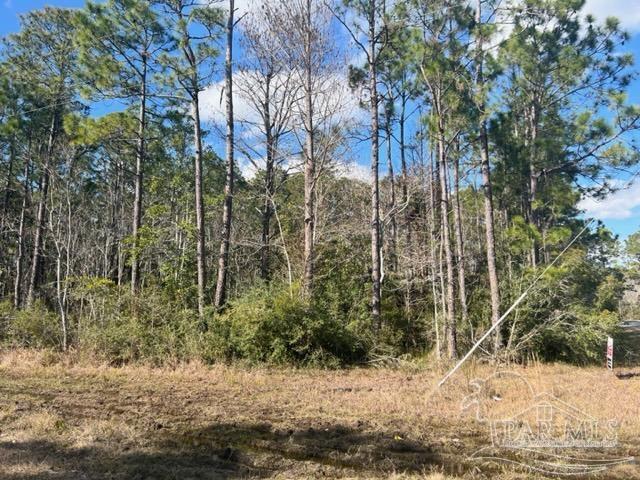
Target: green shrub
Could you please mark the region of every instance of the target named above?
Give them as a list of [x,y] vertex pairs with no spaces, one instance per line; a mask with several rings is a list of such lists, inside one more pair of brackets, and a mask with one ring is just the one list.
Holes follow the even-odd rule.
[[209,323],[209,329],[205,338],[207,352],[204,357],[211,361],[221,357],[228,360],[243,359],[253,362],[264,362],[277,364],[292,363],[307,365],[337,366],[341,364],[355,361],[364,358],[364,350],[353,334],[348,330],[347,325],[334,317],[323,312],[312,303],[303,301],[297,291],[291,293],[287,287],[276,286],[253,289],[244,296],[232,302],[223,314],[213,316]]
[[93,310],[94,314],[84,318],[78,341],[80,348],[116,364],[122,364],[138,360],[143,360],[155,364],[161,364],[166,362],[195,359],[200,355],[200,325],[196,311],[181,308],[168,300],[156,289],[148,288],[138,298],[134,298],[128,293],[118,292],[114,285],[108,291],[102,291],[99,298],[92,298],[93,303],[101,306]]
[[7,339],[9,324],[14,315],[14,311],[12,303],[9,300],[0,302],[0,341],[5,342]]
[[48,310],[44,304],[37,302],[32,306],[21,310],[13,311],[8,310],[1,315],[5,316],[7,340],[11,346],[20,347],[47,348],[60,348],[62,337],[59,317],[55,313]]
[[553,323],[542,331],[540,335],[535,338],[535,350],[544,360],[561,361],[577,364],[588,364],[602,362],[604,355],[604,348],[607,336],[616,334],[619,323],[619,315],[613,312],[605,311],[598,312],[585,308],[578,308],[573,311],[567,312],[563,321]]
[[[506,323],[503,332],[506,338],[511,339],[514,347],[518,345],[520,357],[534,354],[539,358],[549,361],[560,361],[578,364],[596,363],[602,361],[603,351],[607,336],[615,334],[619,324],[618,303],[623,291],[621,279],[611,273],[609,266],[593,261],[585,249],[574,248],[567,251],[560,262],[549,269]],[[540,270],[530,269],[521,283],[528,286],[539,274]],[[512,293],[518,295],[519,289]]]

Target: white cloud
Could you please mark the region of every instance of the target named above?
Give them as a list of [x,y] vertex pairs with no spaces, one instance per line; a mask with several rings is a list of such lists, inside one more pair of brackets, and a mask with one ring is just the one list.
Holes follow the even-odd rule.
[[640,1],[636,0],[587,0],[584,11],[594,15],[598,21],[603,21],[609,16],[617,17],[621,22],[622,27],[633,32],[640,32]]
[[360,181],[367,183],[371,183],[371,171],[369,167],[358,163],[352,162],[351,163],[341,164],[338,166],[337,171],[338,176]]
[[248,180],[252,180],[256,175],[258,171],[255,164],[247,160],[239,160],[239,168],[243,177]]
[[242,15],[248,11],[253,10],[257,10],[262,4],[264,0],[235,0],[235,5],[234,5],[237,10],[237,15]]
[[[634,33],[640,32],[640,0],[586,0],[585,7],[581,10],[585,14],[592,14],[598,23],[602,23],[609,17],[615,17],[620,20],[622,28]],[[504,9],[498,12],[496,19],[498,28],[488,49],[489,51],[493,50],[492,46],[496,46],[502,41],[508,38],[513,30],[513,24],[511,24],[508,6],[520,4],[520,0],[509,0]]]
[[[251,10],[256,10],[263,4],[264,0],[235,0],[234,5],[236,12],[236,17],[240,16]],[[228,12],[229,4],[229,0],[201,0],[198,2],[202,5],[208,5],[212,7],[226,9]]]
[[[366,112],[359,108],[359,100],[356,92],[351,92],[346,75],[336,74],[325,75],[320,83],[320,90],[315,99],[315,109],[318,115],[316,122],[326,125],[349,124],[350,122],[361,121],[366,118]],[[211,121],[222,125],[226,118],[224,97],[224,80],[220,80],[206,88],[200,95],[201,117],[204,121]],[[234,105],[234,116],[237,121],[242,122],[246,125],[256,125],[260,123],[261,118],[254,102],[247,98],[247,88],[242,89],[234,87],[233,97]],[[242,73],[234,73],[234,86],[244,81],[254,81],[258,76],[247,75],[241,78]],[[294,125],[300,123],[298,108],[294,104],[294,114],[293,121]]]
[[635,215],[634,209],[640,206],[640,182],[636,182],[627,188],[619,190],[602,200],[598,200],[588,197],[581,200],[578,206],[580,209],[584,210],[587,216],[603,220],[627,219]]
[[[366,183],[371,183],[370,167],[368,166],[353,162],[348,163],[342,163],[337,165],[335,172],[337,176]],[[263,161],[254,163],[244,159],[240,159],[238,165],[243,177],[248,180],[255,178],[259,168],[263,169]],[[293,163],[289,161],[285,161],[282,166],[285,170],[302,173],[301,165]]]
[[224,122],[224,100],[223,96],[224,79],[209,86],[199,94],[200,111],[201,119],[205,121]]
[[[222,79],[208,87],[200,93],[200,98],[201,114],[203,121],[212,121],[216,123],[224,123],[226,118],[225,107],[224,89],[225,81]],[[235,88],[233,93],[234,109],[234,117],[240,120],[250,122],[256,122],[260,119],[252,104],[241,97]]]

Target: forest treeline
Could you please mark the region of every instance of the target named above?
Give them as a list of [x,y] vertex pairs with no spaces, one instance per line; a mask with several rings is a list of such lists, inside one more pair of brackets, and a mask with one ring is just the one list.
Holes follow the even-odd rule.
[[[626,98],[637,72],[624,44],[629,38],[615,18],[595,19],[583,12],[584,0],[395,0],[263,0],[245,12],[231,1],[173,0],[107,0],[76,9],[45,8],[22,15],[20,31],[5,37],[0,52],[0,202],[0,338],[4,345],[80,350],[117,362],[201,359],[208,362],[236,360],[337,365],[408,354],[455,358],[484,333],[546,268],[540,282],[483,347],[484,352],[518,360],[530,357],[577,362],[599,361],[606,336],[618,332],[624,290],[633,277],[636,248],[627,262],[616,262],[623,246],[599,223],[589,225],[578,207],[583,196],[605,197],[637,168],[640,109]],[[355,158],[369,161],[369,175],[352,176]]]

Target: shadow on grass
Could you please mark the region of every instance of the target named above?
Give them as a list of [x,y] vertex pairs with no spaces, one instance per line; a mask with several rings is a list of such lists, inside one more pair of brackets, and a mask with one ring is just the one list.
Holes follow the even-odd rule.
[[86,448],[71,448],[51,441],[0,442],[0,476],[5,480],[32,479],[196,479],[262,478],[280,474],[288,478],[329,477],[364,475],[377,475],[383,478],[390,472],[423,473],[434,469],[457,473],[463,473],[426,445],[379,433],[368,432],[340,425],[312,426],[295,430],[276,430],[266,423],[224,423],[211,425],[201,430],[185,432],[175,432],[165,428],[151,432],[148,445],[142,450],[128,451],[125,446],[116,447],[97,444]]

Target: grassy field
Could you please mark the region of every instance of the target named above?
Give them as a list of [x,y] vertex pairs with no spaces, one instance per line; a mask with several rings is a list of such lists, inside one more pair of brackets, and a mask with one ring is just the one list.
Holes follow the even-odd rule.
[[[470,462],[466,457],[490,442],[487,426],[477,420],[465,397],[472,391],[469,381],[493,374],[492,366],[472,365],[456,376],[446,388],[433,392],[441,371],[414,367],[356,369],[340,371],[257,369],[219,366],[209,368],[197,365],[158,369],[139,366],[119,368],[76,362],[42,352],[10,352],[0,356],[0,479],[79,479],[314,478],[425,478],[433,480],[455,478],[537,478],[531,473],[506,466]],[[538,390],[552,393],[555,397],[601,419],[614,419],[619,422],[619,444],[614,455],[640,457],[640,378],[621,380],[601,368],[579,368],[560,365],[538,365],[510,368]],[[509,391],[490,391],[486,398],[495,402],[504,413],[518,410],[521,397]],[[640,465],[626,464],[605,471],[595,478],[640,479]]]

